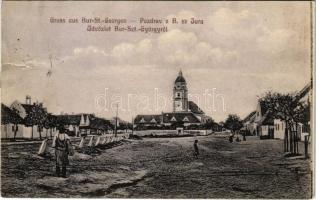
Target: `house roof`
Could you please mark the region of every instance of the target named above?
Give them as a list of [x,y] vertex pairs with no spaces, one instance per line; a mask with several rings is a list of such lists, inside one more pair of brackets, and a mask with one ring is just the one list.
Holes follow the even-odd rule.
[[311,83],[310,83],[306,85],[302,90],[298,92],[297,96],[300,100],[301,99],[311,90]]
[[102,130],[107,130],[108,126],[109,128],[110,121],[106,120],[102,118],[94,117],[96,118],[92,118],[90,121],[90,128]]
[[87,118],[88,115],[89,117],[89,122],[90,120],[89,128],[97,129],[102,130],[106,130],[110,125],[110,121],[102,118],[97,117],[92,114],[73,114],[71,115],[66,114],[64,115],[57,115],[57,120],[60,124],[69,125],[75,125],[79,126],[80,124],[81,116],[84,115],[85,121]]
[[117,117],[112,117],[114,118],[110,119],[110,122],[114,127],[116,122],[116,118],[117,118],[118,125],[119,124],[126,124],[130,123],[126,121],[121,119],[122,118]]
[[36,104],[21,104],[24,109],[25,109],[26,113],[27,114],[31,112],[34,108],[39,109],[40,109],[44,112],[46,112],[46,109],[41,106],[42,105]]
[[15,123],[19,124],[23,122],[23,120],[18,114],[8,107],[6,105],[2,104],[1,105],[1,124]]
[[63,115],[56,115],[57,121],[60,123],[70,125],[79,125],[80,123],[81,116],[80,114],[70,115],[67,114]]
[[161,121],[161,116],[163,115],[137,115],[134,120],[134,123],[138,124],[139,123],[154,124],[160,123]]
[[246,116],[243,120],[243,123],[245,123],[249,121],[250,122],[252,122],[254,119],[254,117],[256,113],[256,111],[252,111],[251,113]]
[[274,118],[272,114],[272,112],[268,111],[270,112],[266,112],[263,116],[262,118],[259,122],[259,124],[264,125],[274,125]]
[[[163,113],[163,123],[173,123],[178,122],[195,123],[200,123],[200,120],[191,112],[182,112],[180,113]],[[175,119],[176,121],[173,120]],[[187,119],[189,120],[186,120]]]
[[196,114],[204,114],[203,110],[200,109],[197,104],[196,104],[192,101],[187,102],[189,103],[189,107],[190,111]]

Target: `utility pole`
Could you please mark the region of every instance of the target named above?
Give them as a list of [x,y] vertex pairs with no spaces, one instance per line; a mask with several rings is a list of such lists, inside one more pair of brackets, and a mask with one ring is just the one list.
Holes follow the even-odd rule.
[[118,103],[116,106],[116,111],[115,124],[115,137],[117,137],[117,129],[118,115]]
[[132,116],[132,136],[134,132],[134,118]]

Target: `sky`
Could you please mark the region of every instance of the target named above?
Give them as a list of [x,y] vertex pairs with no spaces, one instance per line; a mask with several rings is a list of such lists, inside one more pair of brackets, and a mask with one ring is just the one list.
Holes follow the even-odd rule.
[[[205,113],[217,121],[224,120],[230,112],[244,117],[256,108],[258,98],[268,91],[285,93],[299,91],[311,80],[310,47],[310,2],[151,2],[46,2],[12,2],[4,1],[2,7],[2,48],[1,99],[4,104],[9,105],[16,100],[25,103],[25,96],[30,95],[33,101],[43,102],[48,111],[57,114],[62,113],[94,113],[98,116],[109,118],[115,116],[117,104],[119,117],[129,121],[138,114],[155,114],[172,111],[172,95],[173,85],[179,71],[182,70],[189,92],[189,99],[195,101]],[[93,17],[126,19],[129,25],[140,26],[139,18],[172,19],[202,19],[204,24],[166,24],[162,25],[144,24],[146,26],[168,26],[168,32],[160,33],[122,32],[86,32],[87,24],[50,23],[50,17],[57,18],[93,18]],[[50,63],[50,57],[52,62],[52,69]],[[51,70],[51,75],[46,74]]]

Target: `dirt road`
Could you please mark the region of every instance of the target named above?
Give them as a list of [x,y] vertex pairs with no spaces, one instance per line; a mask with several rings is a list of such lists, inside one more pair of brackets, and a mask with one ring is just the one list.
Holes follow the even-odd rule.
[[[246,141],[239,143],[229,143],[225,136],[209,136],[174,138],[147,138],[143,140],[129,140],[111,149],[101,150],[101,154],[93,156],[78,154],[71,158],[71,164],[69,168],[70,176],[66,179],[54,177],[54,159],[41,159],[35,155],[40,144],[8,145],[2,145],[2,196],[9,197],[103,197],[156,198],[311,198],[311,161],[303,159],[288,159],[283,156],[281,140],[260,140],[255,137],[248,137]],[[193,155],[193,142],[195,138],[199,140],[200,157],[196,159]]]

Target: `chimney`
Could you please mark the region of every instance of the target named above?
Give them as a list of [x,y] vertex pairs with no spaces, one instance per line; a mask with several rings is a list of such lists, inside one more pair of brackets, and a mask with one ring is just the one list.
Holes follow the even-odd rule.
[[31,96],[27,95],[26,96],[26,104],[31,105]]

